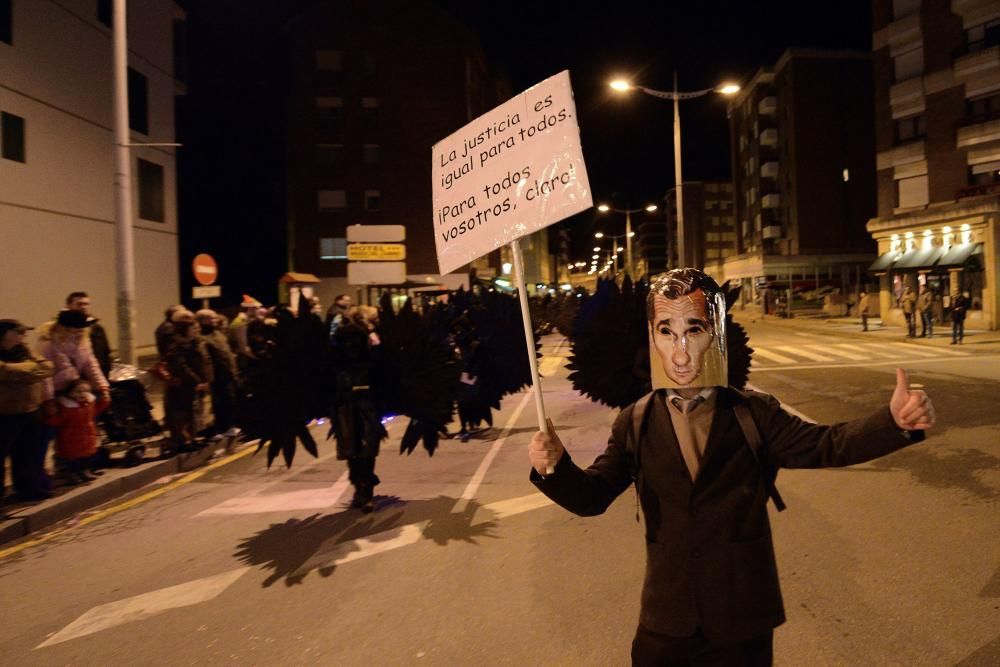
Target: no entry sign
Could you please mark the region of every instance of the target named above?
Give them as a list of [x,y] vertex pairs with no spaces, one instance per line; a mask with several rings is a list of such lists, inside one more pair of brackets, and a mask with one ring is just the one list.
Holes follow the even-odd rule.
[[434,233],[441,274],[447,273],[501,246],[593,206],[592,198],[582,153],[574,101],[568,71],[564,71],[536,85],[480,117],[432,147]]
[[216,262],[212,256],[203,253],[196,256],[193,261],[192,266],[194,277],[197,282],[202,285],[212,285],[218,277],[218,268]]

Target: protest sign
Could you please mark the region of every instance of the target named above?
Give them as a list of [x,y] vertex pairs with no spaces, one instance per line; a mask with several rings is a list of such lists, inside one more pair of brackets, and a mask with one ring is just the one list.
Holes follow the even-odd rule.
[[564,71],[543,81],[488,112],[433,146],[432,165],[435,243],[441,273],[445,274],[514,240],[592,207],[592,198],[582,153],[574,101],[568,71]]

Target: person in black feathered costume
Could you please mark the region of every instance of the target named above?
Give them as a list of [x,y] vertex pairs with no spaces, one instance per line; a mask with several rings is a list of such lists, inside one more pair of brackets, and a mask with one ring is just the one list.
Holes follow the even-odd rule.
[[337,459],[347,461],[350,481],[355,490],[350,506],[370,513],[373,507],[374,487],[381,482],[375,472],[375,463],[382,440],[388,436],[382,422],[373,384],[381,341],[375,331],[378,315],[377,309],[369,306],[356,306],[351,308],[334,334],[333,365],[334,380],[330,435],[336,437]]

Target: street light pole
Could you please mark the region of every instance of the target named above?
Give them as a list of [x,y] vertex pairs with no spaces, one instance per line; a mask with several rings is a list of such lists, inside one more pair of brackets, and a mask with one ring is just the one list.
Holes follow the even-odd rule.
[[632,236],[631,221],[630,217],[631,213],[631,209],[626,209],[626,261],[626,273],[631,277],[633,273],[634,269],[632,247]]
[[114,0],[113,27],[114,137],[117,258],[117,283],[118,355],[122,362],[128,364],[136,363],[134,311],[135,275],[134,262],[134,245],[132,216],[133,202],[132,198],[127,86],[127,29],[126,0]]
[[675,190],[678,258],[678,267],[687,267],[685,252],[686,248],[684,222],[681,155],[681,124],[679,112],[679,97],[676,70],[674,76],[673,106],[674,110],[673,142],[674,146]]

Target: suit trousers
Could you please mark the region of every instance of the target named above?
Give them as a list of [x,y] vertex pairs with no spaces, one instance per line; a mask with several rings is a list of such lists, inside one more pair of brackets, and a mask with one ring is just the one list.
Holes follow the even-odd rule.
[[672,637],[653,632],[639,624],[632,646],[632,663],[634,667],[770,667],[773,663],[773,631],[742,641],[720,643],[711,641],[699,630],[691,637]]

